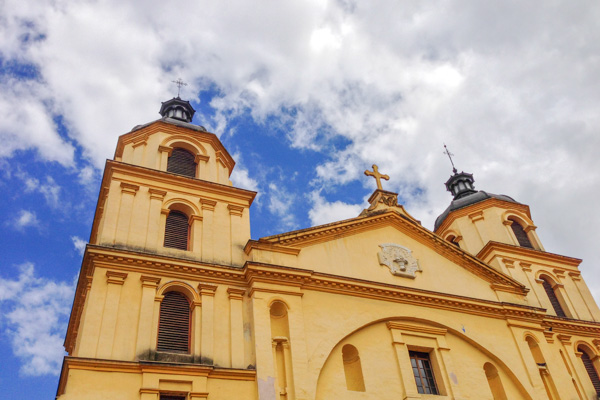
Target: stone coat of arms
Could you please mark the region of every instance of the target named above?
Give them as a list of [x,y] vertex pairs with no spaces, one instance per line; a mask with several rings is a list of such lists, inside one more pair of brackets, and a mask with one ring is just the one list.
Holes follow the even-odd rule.
[[422,272],[417,259],[415,259],[410,249],[397,244],[389,243],[379,245],[382,250],[378,254],[379,263],[388,267],[393,275],[405,277],[414,279],[416,271]]

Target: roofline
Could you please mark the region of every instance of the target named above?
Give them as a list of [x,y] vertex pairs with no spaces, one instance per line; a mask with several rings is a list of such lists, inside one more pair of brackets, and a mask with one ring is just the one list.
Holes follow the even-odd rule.
[[149,135],[160,131],[171,134],[176,133],[180,133],[183,129],[201,141],[212,145],[217,153],[221,152],[224,164],[228,169],[230,176],[235,166],[235,161],[221,142],[217,135],[210,132],[197,130],[178,124],[169,123],[165,118],[161,118],[126,133],[119,136],[116,149],[113,158],[122,157],[124,148],[126,144],[140,142],[146,140]]
[[577,268],[583,260],[580,259],[539,250],[523,247],[516,245],[508,244],[495,241],[490,241],[482,248],[476,256],[481,259],[488,257],[496,250],[501,251],[506,251],[543,260],[561,264]]
[[[475,211],[483,210],[483,209],[495,206],[506,208],[515,208],[526,213],[526,214],[531,220],[531,215],[529,206],[525,204],[516,202],[511,202],[491,197],[451,211],[449,213],[437,229],[433,229],[437,235],[447,229],[455,219],[465,216]],[[508,207],[505,205],[511,205]]]
[[[413,237],[426,245],[433,243],[435,248],[452,261],[491,283],[509,286],[522,295],[526,295],[529,289],[517,280],[499,271],[462,249],[445,240],[440,236],[417,224],[397,212],[388,211],[374,215],[354,218],[314,227],[262,238],[257,242],[270,243],[289,248],[328,240],[332,237],[338,237],[345,233],[356,233],[372,227],[372,223],[385,224],[391,219],[399,227],[409,228],[409,235],[410,230],[414,231]],[[497,286],[497,290],[508,291],[510,289]]]

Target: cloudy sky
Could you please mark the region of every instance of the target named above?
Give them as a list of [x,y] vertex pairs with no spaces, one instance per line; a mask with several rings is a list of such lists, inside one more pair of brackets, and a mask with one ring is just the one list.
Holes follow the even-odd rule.
[[452,199],[443,186],[452,169],[442,152],[444,142],[452,149],[458,169],[474,173],[477,188],[510,196],[529,205],[545,250],[584,259],[581,269],[596,298],[600,299],[600,259],[595,246],[600,240],[598,204],[600,173],[600,7],[596,1],[547,1],[543,3],[526,1],[323,1],[193,2],[87,0],[4,0],[0,2],[0,170],[2,236],[0,242],[0,387],[12,397],[53,397],[63,354],[62,343],[82,252],[88,238],[104,162],[113,156],[117,137],[139,124],[157,119],[160,103],[177,94],[171,81],[180,77],[189,84],[180,93],[198,109],[194,122],[219,135],[238,163],[232,178],[235,185],[260,192],[252,210],[252,238],[356,216],[375,186],[362,172],[375,163],[392,178],[383,188],[399,193],[407,210],[429,228]]

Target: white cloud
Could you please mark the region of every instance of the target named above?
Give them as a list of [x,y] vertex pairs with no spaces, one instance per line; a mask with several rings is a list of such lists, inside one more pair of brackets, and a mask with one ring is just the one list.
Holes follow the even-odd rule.
[[329,202],[323,197],[321,195],[319,191],[315,191],[310,194],[310,199],[313,203],[309,215],[312,225],[319,225],[333,222],[345,219],[354,218],[358,216],[363,209],[363,206],[359,204],[349,204],[339,201]]
[[[137,124],[153,120],[161,100],[174,93],[169,80],[180,76],[190,84],[181,95],[193,99],[202,88],[215,87],[221,95],[211,101],[218,135],[230,128],[227,121],[247,111],[260,122],[271,116],[285,120],[292,129],[286,134],[292,146],[324,152],[327,171],[317,170],[323,185],[337,185],[364,178],[361,171],[375,162],[392,178],[384,187],[399,192],[409,211],[431,229],[435,218],[451,201],[442,184],[451,171],[441,152],[445,141],[456,155],[457,168],[475,173],[477,188],[506,193],[530,205],[547,250],[585,258],[583,272],[600,298],[600,276],[591,269],[600,262],[593,245],[600,240],[600,217],[592,200],[600,195],[600,135],[600,80],[596,77],[600,66],[600,8],[593,2],[558,2],[547,8],[525,2],[407,2],[382,1],[375,7],[369,2],[282,2],[261,8],[249,2],[189,4],[185,13],[165,2],[151,0],[142,7],[134,2],[32,1],[6,0],[0,4],[0,55],[6,60],[32,64],[39,68],[39,80],[1,80],[0,135],[4,144],[0,157],[7,157],[22,149],[36,149],[42,159],[72,165],[75,141],[97,169],[113,154],[117,136]],[[273,197],[269,207],[276,216],[288,209],[285,198]],[[53,117],[61,113],[69,138],[59,135]],[[340,151],[329,144],[338,135],[350,144]]]
[[36,178],[29,176],[26,172],[18,171],[16,175],[18,177],[25,183],[25,193],[30,193],[37,192],[43,195],[48,205],[53,208],[57,208],[60,203],[60,196],[61,188],[51,176],[47,176],[44,183],[41,182]]
[[66,326],[74,291],[74,284],[69,284],[62,282],[57,282],[37,276],[33,264],[25,263],[19,267],[20,273],[18,279],[7,279],[0,277],[0,307],[2,311],[0,319],[4,328],[3,332],[10,340],[14,355],[20,359],[22,363],[20,373],[30,376],[51,375],[58,375],[64,354],[63,343]]
[[18,230],[23,230],[28,227],[39,227],[40,222],[37,218],[36,213],[31,211],[25,210],[20,210],[18,216],[9,224],[13,226]]
[[295,195],[279,187],[275,183],[270,183],[268,190],[269,201],[268,204],[268,208],[271,213],[277,216],[279,220],[278,229],[282,229],[289,230],[296,227],[297,223],[296,218],[292,210],[293,203],[295,199]]
[[85,248],[87,244],[87,241],[77,236],[71,236],[71,239],[75,248],[78,252],[79,254],[83,255]]

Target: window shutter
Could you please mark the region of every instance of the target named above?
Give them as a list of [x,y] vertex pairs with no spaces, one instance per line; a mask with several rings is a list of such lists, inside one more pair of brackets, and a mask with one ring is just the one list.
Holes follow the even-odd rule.
[[167,292],[161,302],[160,311],[157,350],[160,351],[180,352],[189,353],[190,324],[190,306],[186,297],[182,294],[178,292]]
[[515,235],[520,246],[533,249],[533,247],[527,235],[522,226],[517,222],[513,220],[511,220],[512,222],[511,227]]
[[546,279],[542,279],[542,284],[552,305],[557,316],[562,317],[566,317],[566,315],[560,303],[552,286]]
[[174,248],[184,250],[188,250],[188,235],[189,229],[188,218],[184,213],[177,211],[170,211],[166,221],[164,243],[164,247]]
[[167,167],[167,171],[178,174],[194,178],[196,177],[196,169],[195,156],[188,151],[181,148],[173,148],[171,155],[168,159]]
[[583,353],[581,358],[591,381],[597,393],[600,397],[600,378],[593,364],[593,362],[587,353],[581,349],[578,348],[579,351]]

